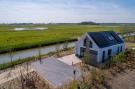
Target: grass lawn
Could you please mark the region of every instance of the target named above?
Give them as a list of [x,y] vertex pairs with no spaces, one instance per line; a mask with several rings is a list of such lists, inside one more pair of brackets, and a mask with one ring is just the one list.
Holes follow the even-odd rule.
[[[72,24],[68,25],[63,24],[59,25],[58,24],[56,25],[30,25],[26,26],[4,25],[0,25],[0,53],[8,52],[11,48],[14,48],[14,50],[21,50],[29,48],[38,47],[40,45],[48,45],[57,43],[62,42],[68,40],[74,40],[76,39],[86,32],[99,31],[108,31],[112,30],[118,32],[122,29],[120,26],[108,26],[86,25],[74,25]],[[43,27],[47,27],[48,29],[49,30],[39,31],[14,31],[14,28],[24,28],[22,27],[26,28]]]

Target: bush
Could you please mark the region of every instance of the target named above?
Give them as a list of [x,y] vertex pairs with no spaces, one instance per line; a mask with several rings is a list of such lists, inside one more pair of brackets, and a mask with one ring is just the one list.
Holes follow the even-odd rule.
[[122,52],[117,55],[111,58],[111,62],[110,63],[114,65],[122,62],[125,61],[126,57],[127,57],[126,52]]
[[90,56],[88,52],[84,52],[83,62],[86,64],[88,64],[90,59]]
[[91,85],[88,84],[90,83],[85,82],[81,82],[78,87],[80,88],[78,89],[91,89]]
[[105,83],[105,74],[103,70],[99,70],[93,69],[91,71],[91,75],[93,83],[95,80],[96,82],[97,83],[104,85]]
[[[114,76],[118,73],[125,72],[126,69],[132,69],[130,70],[135,69],[135,62],[134,58],[135,52],[134,54],[133,50],[127,50],[124,52],[120,53],[120,54],[113,57],[112,57],[111,61],[110,61],[107,63],[106,68],[109,68],[110,73]],[[108,65],[109,63],[109,66],[107,66]]]

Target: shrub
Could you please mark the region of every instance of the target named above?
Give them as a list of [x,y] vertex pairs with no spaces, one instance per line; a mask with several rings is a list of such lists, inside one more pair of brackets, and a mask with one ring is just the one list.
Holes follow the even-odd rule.
[[106,87],[106,85],[108,85],[106,81],[107,77],[105,72],[104,71],[104,70],[91,69],[91,84],[92,86],[98,88],[96,89],[101,89]]
[[110,63],[114,65],[122,62],[125,61],[126,57],[126,54],[125,56],[126,52],[122,52],[117,55],[111,58],[111,62]]
[[84,52],[83,62],[86,64],[88,64],[89,60],[90,60],[90,56],[88,52]]
[[77,82],[75,81],[73,81],[69,88],[70,89],[78,89]]
[[89,83],[85,82],[81,82],[78,87],[78,89],[91,89],[91,85]]

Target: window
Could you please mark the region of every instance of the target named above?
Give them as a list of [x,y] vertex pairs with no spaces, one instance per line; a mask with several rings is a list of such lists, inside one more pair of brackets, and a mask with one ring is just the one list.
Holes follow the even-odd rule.
[[90,40],[90,44],[89,47],[92,48],[92,42]]
[[105,51],[103,51],[102,58],[102,63],[106,62],[105,61]]
[[114,37],[110,34],[106,34],[105,34],[107,38],[108,36],[108,39],[112,41],[113,39],[114,41]]
[[81,57],[83,57],[84,56],[85,48],[80,47],[82,48],[80,48]]
[[88,44],[88,47],[92,48],[92,43],[89,39],[88,41],[88,38],[85,38],[84,40],[84,44],[82,44],[86,47]]
[[86,46],[87,40],[87,38],[85,38],[84,41],[84,46]]
[[108,51],[108,56],[110,59],[112,51],[110,48]]
[[108,51],[108,55],[111,55],[111,51],[113,50],[109,49]]
[[114,37],[110,35],[110,36],[107,37],[111,40],[114,40]]
[[119,52],[119,46],[117,49],[117,55]]
[[121,45],[120,50],[122,53],[122,47]]

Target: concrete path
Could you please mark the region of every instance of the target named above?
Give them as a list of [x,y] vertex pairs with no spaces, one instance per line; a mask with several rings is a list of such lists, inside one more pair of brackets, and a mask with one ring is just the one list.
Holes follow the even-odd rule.
[[73,55],[70,55],[59,58],[57,59],[69,65],[81,63],[83,61],[81,60],[77,57],[76,58],[75,54],[71,54]]
[[[73,70],[74,68],[71,66],[73,61],[73,64],[79,63],[82,61],[73,54],[71,55],[65,56],[57,59],[53,58],[48,58],[43,60],[43,64],[40,64],[39,60],[38,62],[36,62],[32,63],[32,67],[30,64],[28,73],[34,71],[35,71],[41,75],[41,77],[42,77],[46,80],[50,82],[55,86],[59,86],[61,85],[68,80],[74,79],[73,78]],[[0,84],[2,84],[9,81],[21,76],[20,70],[23,74],[26,74],[27,72],[25,67],[23,66],[18,66],[17,68],[8,70],[9,71],[4,72],[0,74]],[[81,75],[80,74],[80,70],[78,69],[76,69],[77,71],[77,76]]]
[[[62,62],[52,57],[51,58],[47,58],[43,60],[42,59],[42,63],[38,62],[32,63],[32,66],[41,77],[46,81],[48,81],[49,84],[54,87],[59,87],[66,83],[71,81],[74,77],[73,71],[74,69],[73,67]],[[81,73],[80,69],[76,68],[75,67],[76,73],[76,78],[78,78],[81,74]]]

